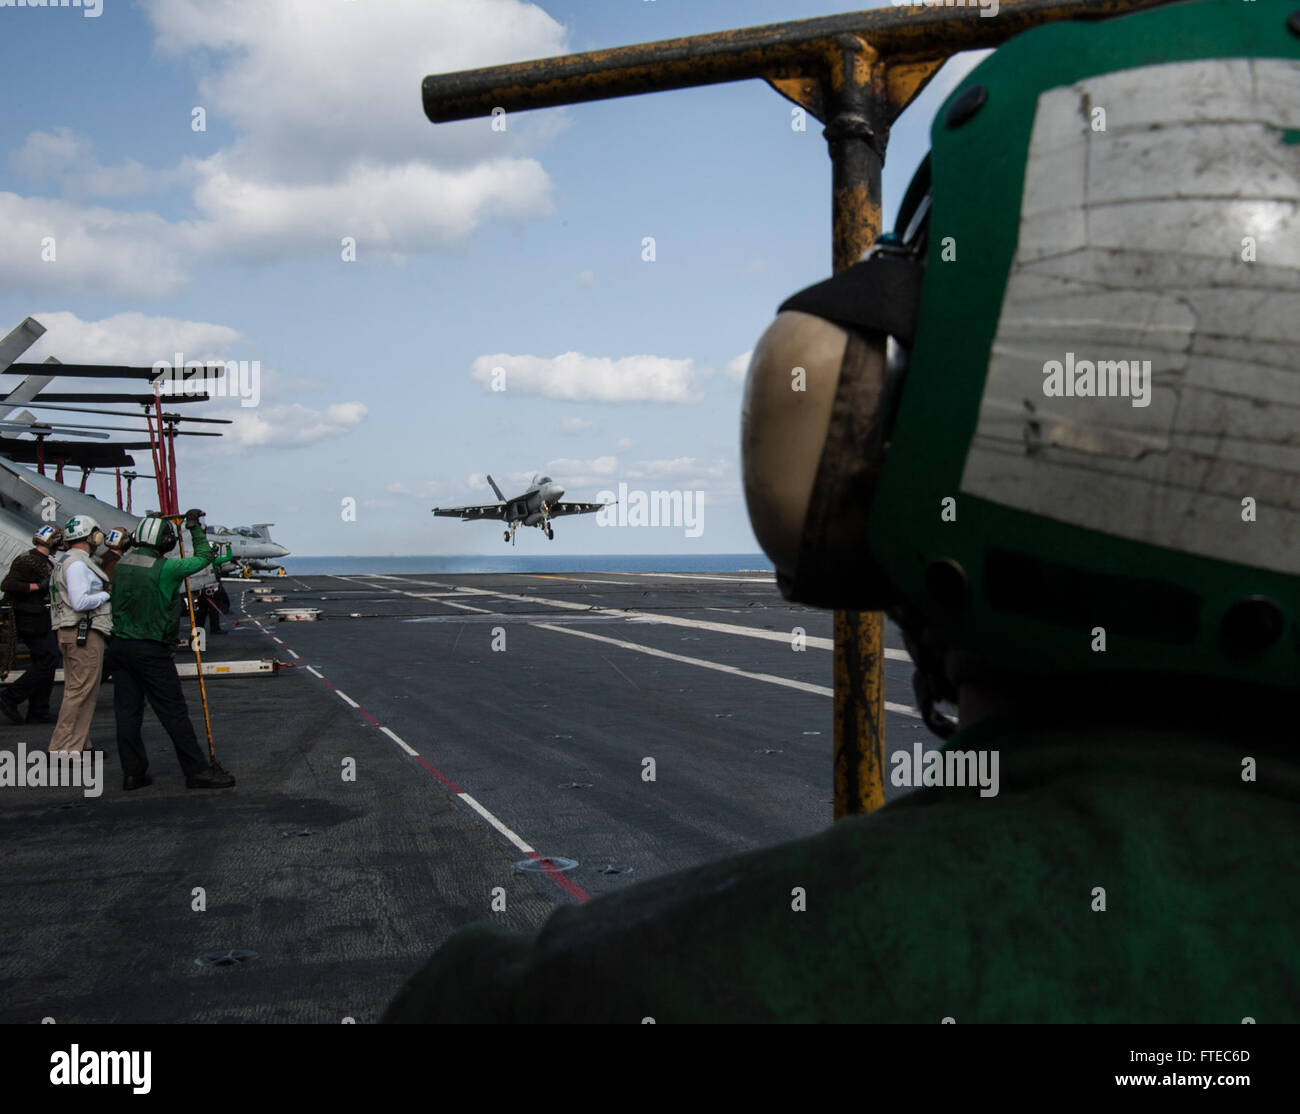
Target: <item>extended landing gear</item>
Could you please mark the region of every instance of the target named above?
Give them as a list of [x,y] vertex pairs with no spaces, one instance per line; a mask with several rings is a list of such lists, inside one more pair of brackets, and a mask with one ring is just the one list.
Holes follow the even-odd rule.
[[554,540],[554,532],[552,527],[548,524],[544,525],[545,534],[549,540]]
[[513,544],[515,541],[515,534],[518,524],[517,520],[509,523],[509,528],[503,533],[504,540]]

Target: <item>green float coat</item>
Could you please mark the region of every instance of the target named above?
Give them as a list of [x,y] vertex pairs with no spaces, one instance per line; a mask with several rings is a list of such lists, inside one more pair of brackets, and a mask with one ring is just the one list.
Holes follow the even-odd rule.
[[[960,732],[944,748],[999,751],[999,795],[983,798],[977,789],[921,789],[871,815],[841,820],[819,836],[677,873],[554,914],[532,940],[484,923],[453,936],[394,1001],[385,1020],[401,1022],[771,1022],[1044,1022],[1228,1023],[1300,1021],[1300,866],[1293,855],[1300,832],[1300,762],[1280,748],[1156,729],[1035,727],[1003,717]],[[1246,755],[1258,761],[1258,781],[1242,780]],[[806,912],[794,911],[796,887],[805,892]]]
[[175,641],[182,601],[177,593],[182,581],[213,563],[213,551],[201,526],[190,528],[194,554],[185,558],[163,559],[153,547],[140,546],[127,553],[115,566],[112,583],[113,635],[123,639],[140,639],[170,643]]

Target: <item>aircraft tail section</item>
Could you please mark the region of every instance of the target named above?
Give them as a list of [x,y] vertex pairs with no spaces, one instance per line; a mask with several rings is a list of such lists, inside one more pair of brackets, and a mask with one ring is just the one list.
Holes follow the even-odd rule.
[[493,490],[497,496],[499,501],[503,503],[507,501],[505,497],[489,473],[487,479]]
[[268,529],[275,523],[254,523],[251,528],[255,531],[260,538],[267,542],[273,541]]

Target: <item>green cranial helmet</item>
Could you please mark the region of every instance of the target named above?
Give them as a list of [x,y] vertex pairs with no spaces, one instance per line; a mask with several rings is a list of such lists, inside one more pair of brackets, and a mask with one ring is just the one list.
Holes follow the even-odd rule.
[[[897,229],[855,267],[790,299],[755,351],[746,388],[742,445],[749,516],[788,596],[827,607],[888,610],[909,630],[973,652],[995,672],[1032,676],[1163,673],[1300,690],[1300,22],[1296,0],[1205,0],[1099,22],[1059,22],[1019,35],[986,59],[950,97],[933,125],[931,154],[903,204]],[[892,336],[889,362],[863,338]],[[806,389],[790,390],[794,366],[806,373]]]
[[170,521],[162,516],[150,515],[142,520],[136,532],[137,545],[152,547],[164,553],[171,548],[176,539],[175,529]]

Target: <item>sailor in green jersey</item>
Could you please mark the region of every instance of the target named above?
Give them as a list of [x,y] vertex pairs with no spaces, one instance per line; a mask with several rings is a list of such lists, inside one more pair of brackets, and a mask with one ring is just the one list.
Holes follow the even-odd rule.
[[934,122],[929,157],[903,201],[896,227],[857,265],[791,298],[753,353],[745,393],[741,443],[749,517],[788,598],[819,606],[890,614],[914,659],[919,713],[945,745],[929,755],[885,749],[884,774],[911,793],[805,840],[731,858],[557,911],[531,939],[482,923],[452,936],[388,1007],[389,1022],[457,1021],[1254,1022],[1300,1022],[1300,763],[1291,711],[1300,692],[1300,391],[1300,113],[1300,23],[1293,0],[1202,0],[1096,22],[1057,22],[1011,39],[962,81]]
[[230,774],[212,769],[196,738],[174,661],[183,598],[179,593],[183,581],[214,562],[214,554],[200,521],[203,511],[194,509],[187,512],[184,521],[193,543],[193,556],[167,559],[161,556],[175,544],[175,530],[165,517],[147,516],[136,531],[136,545],[116,563],[112,580],[114,631],[108,654],[114,680],[114,699],[118,744],[126,790],[140,789],[152,783],[141,732],[144,701],[148,700],[172,742],[189,788],[228,788],[236,783]]

